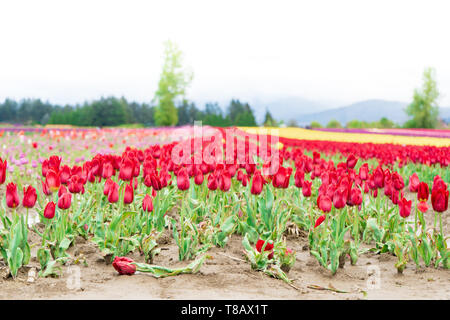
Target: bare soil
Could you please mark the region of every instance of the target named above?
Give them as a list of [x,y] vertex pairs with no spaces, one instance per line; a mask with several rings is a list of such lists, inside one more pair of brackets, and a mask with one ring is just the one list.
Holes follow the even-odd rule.
[[[441,268],[423,268],[417,271],[414,264],[409,263],[403,274],[398,275],[394,265],[397,258],[389,254],[374,254],[368,253],[361,256],[355,266],[351,266],[349,261],[333,276],[318,263],[309,253],[306,236],[301,231],[299,236],[288,235],[287,244],[297,252],[297,261],[288,274],[297,290],[280,280],[271,278],[260,272],[251,270],[250,264],[244,261],[244,256],[242,252],[241,236],[233,234],[225,248],[213,248],[208,252],[213,258],[206,261],[199,273],[158,279],[146,274],[136,274],[132,276],[119,275],[110,264],[106,264],[95,245],[78,237],[74,246],[69,249],[70,254],[81,261],[86,259],[87,267],[82,264],[63,266],[63,275],[59,278],[34,278],[33,282],[28,281],[30,269],[40,267],[34,257],[29,266],[22,268],[17,279],[5,278],[6,268],[0,261],[1,285],[0,299],[195,299],[378,299],[450,299],[450,272]],[[163,250],[154,258],[154,264],[173,267],[183,266],[189,262],[178,262],[178,248],[172,240],[161,246]],[[308,288],[312,285],[339,290],[347,293]],[[137,261],[143,262],[143,258],[137,253],[129,256]],[[80,276],[80,285],[78,289],[74,280],[78,272]],[[37,241],[38,237],[30,231],[30,239],[32,243]]]

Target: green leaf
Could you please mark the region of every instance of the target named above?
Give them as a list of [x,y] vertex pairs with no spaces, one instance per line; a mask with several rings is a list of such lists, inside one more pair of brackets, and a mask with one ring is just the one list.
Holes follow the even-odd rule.
[[65,237],[61,242],[59,245],[59,249],[60,249],[64,251],[68,249],[71,243],[71,240],[67,237]]

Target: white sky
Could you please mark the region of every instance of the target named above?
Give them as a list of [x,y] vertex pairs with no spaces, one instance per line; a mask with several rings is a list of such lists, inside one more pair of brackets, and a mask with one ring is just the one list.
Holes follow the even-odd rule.
[[436,67],[438,84],[441,94],[440,105],[450,106],[450,6],[443,1],[269,1],[193,1],[94,1],[32,1],[0,0],[0,101],[7,97],[17,98],[34,97],[57,103],[75,103],[98,98],[102,95],[122,95],[131,100],[148,101],[153,98],[161,70],[163,41],[169,39],[176,41],[184,53],[184,63],[194,71],[194,79],[187,95],[188,98],[218,100],[225,97],[252,97],[275,98],[286,96],[297,96],[317,101],[328,101],[332,104],[348,103],[374,98],[410,102],[414,88],[420,86],[422,73],[426,66]]

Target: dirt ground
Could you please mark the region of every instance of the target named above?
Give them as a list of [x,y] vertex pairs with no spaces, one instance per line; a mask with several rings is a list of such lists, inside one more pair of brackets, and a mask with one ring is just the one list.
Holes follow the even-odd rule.
[[[0,299],[165,299],[348,299],[450,299],[450,272],[441,268],[424,268],[418,271],[414,264],[410,262],[402,275],[398,275],[394,266],[396,258],[389,254],[376,254],[368,253],[361,256],[355,266],[351,266],[348,259],[343,269],[334,276],[319,265],[315,258],[308,253],[306,234],[300,236],[288,235],[287,244],[297,252],[297,261],[288,274],[296,288],[290,286],[282,281],[268,277],[262,273],[251,270],[250,264],[243,260],[241,237],[233,234],[225,248],[213,248],[208,252],[213,258],[206,261],[198,273],[158,279],[146,274],[136,274],[132,276],[119,275],[112,266],[105,263],[95,245],[79,237],[69,251],[72,256],[87,260],[88,267],[81,264],[63,267],[63,275],[59,278],[33,278],[34,282],[28,282],[30,269],[40,266],[34,256],[28,267],[22,268],[18,279],[5,278],[6,267],[0,260]],[[170,237],[166,237],[168,242],[161,245],[162,252],[154,258],[154,264],[173,267],[185,266],[188,262],[179,262],[177,246]],[[307,288],[312,285],[337,289],[345,293]],[[129,256],[137,261],[143,262],[143,258],[137,253]],[[32,243],[37,242],[38,237],[30,231],[30,239]],[[449,214],[445,215],[446,234],[448,234]],[[78,274],[80,280],[78,287],[76,280]],[[36,254],[36,246],[31,254]]]

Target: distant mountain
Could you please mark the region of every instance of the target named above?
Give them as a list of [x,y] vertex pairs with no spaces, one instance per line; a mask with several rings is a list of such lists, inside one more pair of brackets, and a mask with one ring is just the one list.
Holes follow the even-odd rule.
[[359,102],[346,106],[310,114],[306,114],[298,118],[297,121],[299,125],[304,125],[309,124],[313,121],[316,121],[325,126],[329,121],[334,119],[339,121],[343,125],[352,120],[357,120],[370,122],[379,120],[384,117],[388,118],[396,123],[404,123],[408,118],[404,110],[408,103],[394,101],[378,100],[373,99]]
[[[369,122],[377,121],[384,117],[398,124],[402,124],[408,120],[409,118],[405,112],[408,103],[403,102],[380,100],[374,99],[358,102],[350,105],[311,114],[305,114],[297,119],[297,123],[300,125],[305,125],[309,124],[313,121],[316,121],[325,126],[329,121],[334,119],[339,121],[343,125],[352,120],[366,121]],[[440,116],[442,119],[446,119],[450,118],[450,108],[440,108]]]
[[253,101],[249,101],[250,106],[253,108],[257,122],[262,123],[267,108],[274,118],[278,120],[284,120],[286,124],[291,119],[297,120],[302,118],[303,115],[311,113],[320,112],[330,108],[330,107],[321,103],[298,97],[287,97],[274,100],[264,101],[255,98]]

